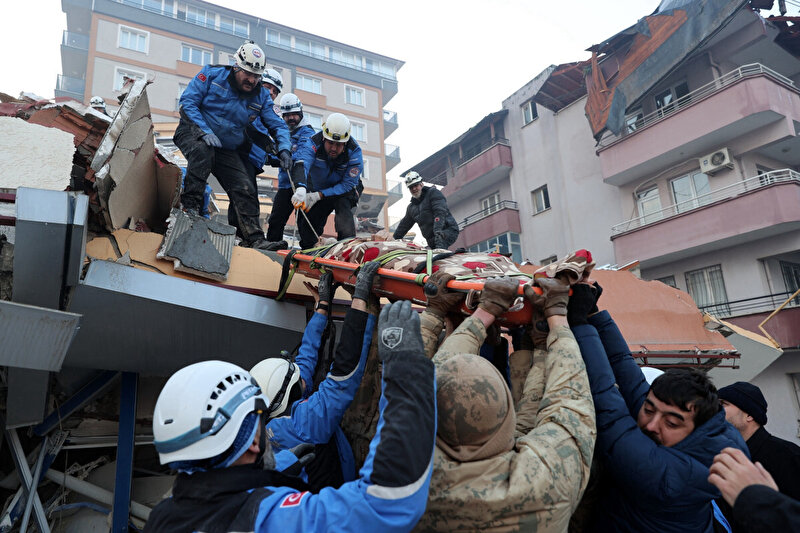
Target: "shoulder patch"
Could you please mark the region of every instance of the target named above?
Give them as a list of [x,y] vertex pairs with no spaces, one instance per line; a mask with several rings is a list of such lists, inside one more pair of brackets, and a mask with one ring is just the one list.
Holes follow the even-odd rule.
[[359,174],[359,168],[357,167],[353,167],[349,172],[350,177],[357,177]]
[[206,75],[201,72],[201,73],[198,74],[197,77],[201,82],[205,82],[207,79]]
[[282,508],[295,507],[299,505],[307,493],[308,495],[308,490],[303,492],[290,494],[284,498],[279,507]]

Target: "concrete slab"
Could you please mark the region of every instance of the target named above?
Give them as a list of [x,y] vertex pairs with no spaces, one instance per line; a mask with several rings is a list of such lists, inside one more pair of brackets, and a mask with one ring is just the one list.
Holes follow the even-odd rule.
[[0,175],[0,188],[16,189],[23,186],[42,189],[63,191],[69,186],[75,148],[73,135],[58,129],[30,123],[18,118],[0,116],[0,167],[3,171]]

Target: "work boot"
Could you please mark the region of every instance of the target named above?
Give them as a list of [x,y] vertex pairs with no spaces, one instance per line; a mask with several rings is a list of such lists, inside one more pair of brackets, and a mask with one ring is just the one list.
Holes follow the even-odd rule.
[[264,251],[274,251],[288,249],[288,243],[284,240],[271,242],[264,239],[259,239],[251,244],[251,248]]

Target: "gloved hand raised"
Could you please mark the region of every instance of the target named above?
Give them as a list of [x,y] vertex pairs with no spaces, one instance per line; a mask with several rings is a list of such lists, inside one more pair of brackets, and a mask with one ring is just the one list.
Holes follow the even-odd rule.
[[452,275],[440,270],[431,275],[428,279],[425,285],[425,293],[427,296],[427,311],[442,318],[450,311],[458,308],[465,298],[466,294],[451,291],[447,287],[447,283],[456,277]]
[[572,295],[569,300],[567,308],[567,318],[570,326],[574,326],[588,323],[588,315],[598,312],[597,302],[603,289],[596,282],[593,286],[586,283],[577,283],[572,288]]
[[377,261],[370,261],[370,262],[362,264],[359,269],[353,294],[353,298],[357,298],[366,301],[368,301],[371,292],[374,279],[377,272],[380,267],[380,263]]
[[534,284],[543,290],[541,296],[535,292],[530,284],[526,284],[523,290],[526,296],[534,306],[542,308],[543,312],[545,318],[552,316],[567,316],[567,304],[570,299],[569,295],[570,287],[566,279],[556,278],[546,278],[543,277],[534,279]]
[[313,205],[321,199],[322,195],[318,192],[311,192],[306,195],[305,206],[305,211],[310,210]]
[[207,134],[203,135],[202,139],[205,144],[211,147],[217,148],[221,148],[222,146],[220,139],[216,135],[212,133]]
[[418,313],[412,309],[410,301],[406,300],[385,305],[379,316],[377,329],[378,339],[378,350],[379,358],[383,363],[396,354],[403,353],[424,356],[424,350],[420,326],[420,321]]
[[327,271],[319,278],[319,283],[317,288],[320,302],[325,302],[330,304],[332,302],[333,294],[333,275],[331,271]]
[[293,164],[292,159],[291,153],[287,150],[281,150],[278,155],[278,157],[280,160],[280,164],[281,168],[285,170],[288,174],[290,172]]
[[496,317],[498,317],[507,311],[513,304],[517,297],[517,293],[519,286],[519,282],[515,279],[511,277],[496,277],[487,279],[481,292],[479,307]]
[[297,187],[297,188],[291,198],[291,201],[294,207],[298,209],[304,209],[307,195],[307,191],[305,187]]

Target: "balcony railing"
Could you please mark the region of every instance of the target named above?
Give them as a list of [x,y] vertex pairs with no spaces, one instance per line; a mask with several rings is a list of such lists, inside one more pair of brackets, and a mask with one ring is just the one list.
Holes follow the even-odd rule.
[[385,110],[383,112],[383,121],[391,123],[397,126],[398,122],[397,113],[393,111]]
[[[751,314],[769,312],[774,310],[785,302],[793,293],[791,291],[773,294],[706,305],[697,307],[702,311],[707,312],[721,318]],[[798,307],[800,304],[800,298],[795,298],[785,307]]]
[[82,96],[85,89],[85,81],[82,79],[74,78],[62,75],[58,75],[57,80],[56,90],[67,92]]
[[385,150],[386,158],[400,159],[400,151],[398,146],[391,145],[389,144],[385,144]]
[[465,151],[460,159],[456,162],[456,166],[462,166],[473,159],[479,156],[491,148],[498,144],[510,145],[507,139],[499,137],[495,137],[484,141],[476,145],[472,145],[469,149]]
[[89,46],[89,36],[87,35],[71,32],[64,30],[62,38],[62,45],[82,50],[88,50]]
[[790,169],[783,169],[768,172],[721,188],[685,201],[674,204],[655,212],[649,213],[612,226],[611,231],[612,237],[636,229],[673,217],[716,202],[734,198],[742,194],[775,184],[792,182],[800,184],[800,173]]
[[460,230],[464,229],[467,226],[492,215],[493,214],[505,209],[509,209],[518,210],[518,205],[516,201],[503,200],[468,216],[458,224]]
[[679,98],[663,107],[644,116],[632,123],[624,125],[624,131],[619,135],[607,134],[599,143],[599,148],[603,148],[625,136],[634,134],[646,127],[664,120],[679,111],[724,89],[742,79],[762,75],[768,76],[785,85],[796,88],[792,80],[773,70],[759,63],[745,65],[723,75],[718,78]]

